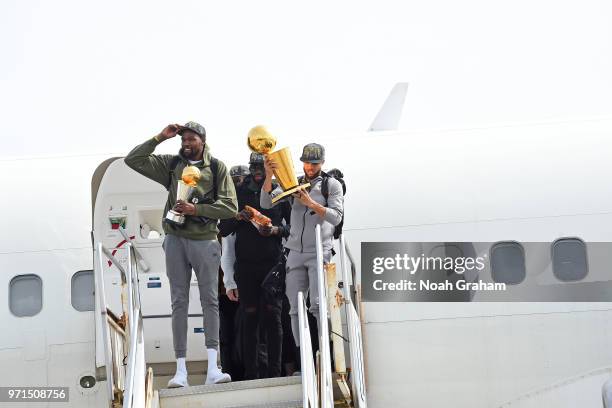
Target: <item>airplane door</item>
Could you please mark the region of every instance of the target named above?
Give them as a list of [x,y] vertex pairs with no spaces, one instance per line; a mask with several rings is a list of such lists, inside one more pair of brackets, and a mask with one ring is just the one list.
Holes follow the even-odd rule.
[[[144,326],[145,346],[147,363],[168,362],[175,360],[172,337],[170,290],[165,268],[165,259],[162,246],[164,238],[162,227],[162,219],[167,193],[163,187],[128,168],[120,157],[102,163],[94,175],[92,182],[93,220],[93,232],[94,248],[98,241],[114,253],[115,257],[124,265],[126,258],[126,240],[120,229],[123,229],[142,258],[138,268],[140,293]],[[206,359],[203,335],[203,321],[196,278],[194,273],[191,281],[188,329],[188,346],[187,357],[189,361]],[[116,314],[120,315],[122,310],[120,301],[121,281],[118,270],[105,261],[102,265],[107,303]],[[100,336],[96,344],[96,353],[98,366],[103,365],[103,350]],[[96,329],[101,328],[101,322],[97,322]],[[97,268],[98,261],[96,257],[95,262]]]

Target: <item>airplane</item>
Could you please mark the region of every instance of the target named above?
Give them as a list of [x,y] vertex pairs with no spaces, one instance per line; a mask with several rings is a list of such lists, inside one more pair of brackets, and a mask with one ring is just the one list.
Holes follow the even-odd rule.
[[[602,407],[603,386],[612,376],[612,308],[608,301],[554,302],[372,302],[361,297],[368,269],[361,264],[367,243],[420,243],[422,247],[455,242],[473,242],[476,255],[488,255],[498,243],[523,247],[526,278],[557,285],[606,284],[612,257],[605,244],[611,242],[612,192],[604,177],[612,172],[609,156],[612,116],[493,125],[463,129],[397,130],[397,126],[408,85],[398,84],[366,133],[358,135],[317,135],[314,140],[291,140],[295,164],[302,145],[316,140],[326,147],[326,167],[342,169],[347,185],[344,233],[334,262],[354,266],[355,276],[348,279],[362,337],[362,359],[366,398],[353,394],[353,406],[434,407]],[[5,232],[0,240],[0,285],[7,300],[0,309],[0,321],[5,332],[0,337],[0,386],[5,387],[68,387],[69,400],[57,406],[108,407],[125,389],[126,382],[144,389],[144,372],[135,373],[135,361],[152,368],[153,379],[148,382],[153,406],[306,406],[301,379],[288,378],[212,386],[199,385],[177,390],[164,389],[174,367],[170,321],[170,300],[163,263],[161,219],[166,195],[164,188],[130,170],[118,155],[74,155],[0,160],[6,194],[2,204]],[[187,359],[191,384],[203,384],[206,354],[197,291],[191,294]],[[589,268],[587,275],[571,283],[554,278],[554,244],[562,239],[582,250]],[[243,140],[213,141],[213,154],[228,165],[241,164],[249,156]],[[136,305],[143,319],[131,317],[126,325],[120,314],[127,306]],[[0,406],[55,406],[53,402],[12,402],[4,399]],[[127,294],[124,273],[137,274],[136,288]],[[125,357],[109,361],[106,348],[112,337],[113,347]],[[130,355],[121,333],[141,349],[137,356]],[[144,406],[144,396],[132,392],[128,406]],[[135,146],[150,135],[131,135]],[[105,305],[101,307],[100,289],[102,285]],[[132,368],[131,377],[124,372],[128,365]]]

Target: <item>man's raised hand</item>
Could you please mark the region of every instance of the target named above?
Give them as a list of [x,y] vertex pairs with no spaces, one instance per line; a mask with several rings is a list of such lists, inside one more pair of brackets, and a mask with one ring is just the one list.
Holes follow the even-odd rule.
[[159,140],[162,141],[175,137],[182,128],[182,126],[178,124],[170,124],[164,128],[160,133],[158,136]]
[[272,190],[272,179],[274,172],[274,170],[278,168],[278,165],[267,155],[264,162],[265,175],[265,179],[263,185],[263,191],[270,193]]
[[264,162],[264,166],[266,177],[267,178],[271,179],[274,174],[274,170],[278,169],[278,164],[272,159],[268,156],[267,155]]

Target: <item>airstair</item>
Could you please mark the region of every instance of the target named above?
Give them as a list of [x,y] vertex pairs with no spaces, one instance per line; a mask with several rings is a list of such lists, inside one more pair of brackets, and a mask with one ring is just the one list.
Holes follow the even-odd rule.
[[[146,265],[142,256],[130,241],[126,245],[127,259],[121,263],[101,242],[95,245],[95,259],[96,311],[102,322],[100,329],[102,334],[105,365],[98,378],[106,381],[109,408],[152,408],[204,407],[209,408],[288,408],[293,407],[316,408],[330,408],[335,406],[367,408],[361,327],[355,286],[355,264],[343,236],[338,240],[340,276],[336,276],[335,264],[324,265],[320,225],[316,228],[319,293],[320,305],[320,315],[328,317],[327,324],[322,324],[319,336],[320,349],[315,360],[313,355],[304,294],[299,293],[299,308],[302,376],[285,377],[209,385],[194,385],[182,388],[164,389],[173,367],[166,364],[147,364],[144,345],[144,334],[139,289],[139,274]],[[110,263],[120,272],[122,314],[110,309],[105,295],[103,273],[105,263]],[[203,384],[205,365],[193,370],[194,365],[191,361],[188,366],[190,384]],[[192,376],[193,371],[200,373],[198,377]]]

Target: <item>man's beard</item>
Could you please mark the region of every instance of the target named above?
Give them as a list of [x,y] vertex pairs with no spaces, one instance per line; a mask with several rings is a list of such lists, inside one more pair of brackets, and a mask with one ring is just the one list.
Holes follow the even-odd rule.
[[318,177],[321,173],[321,170],[320,170],[316,172],[311,176],[310,177],[306,171],[304,172],[305,176],[308,180],[313,180]]
[[199,159],[200,153],[201,152],[196,151],[192,149],[191,148],[190,153],[186,153],[184,148],[181,148],[179,153],[184,157],[189,160],[194,161]]

